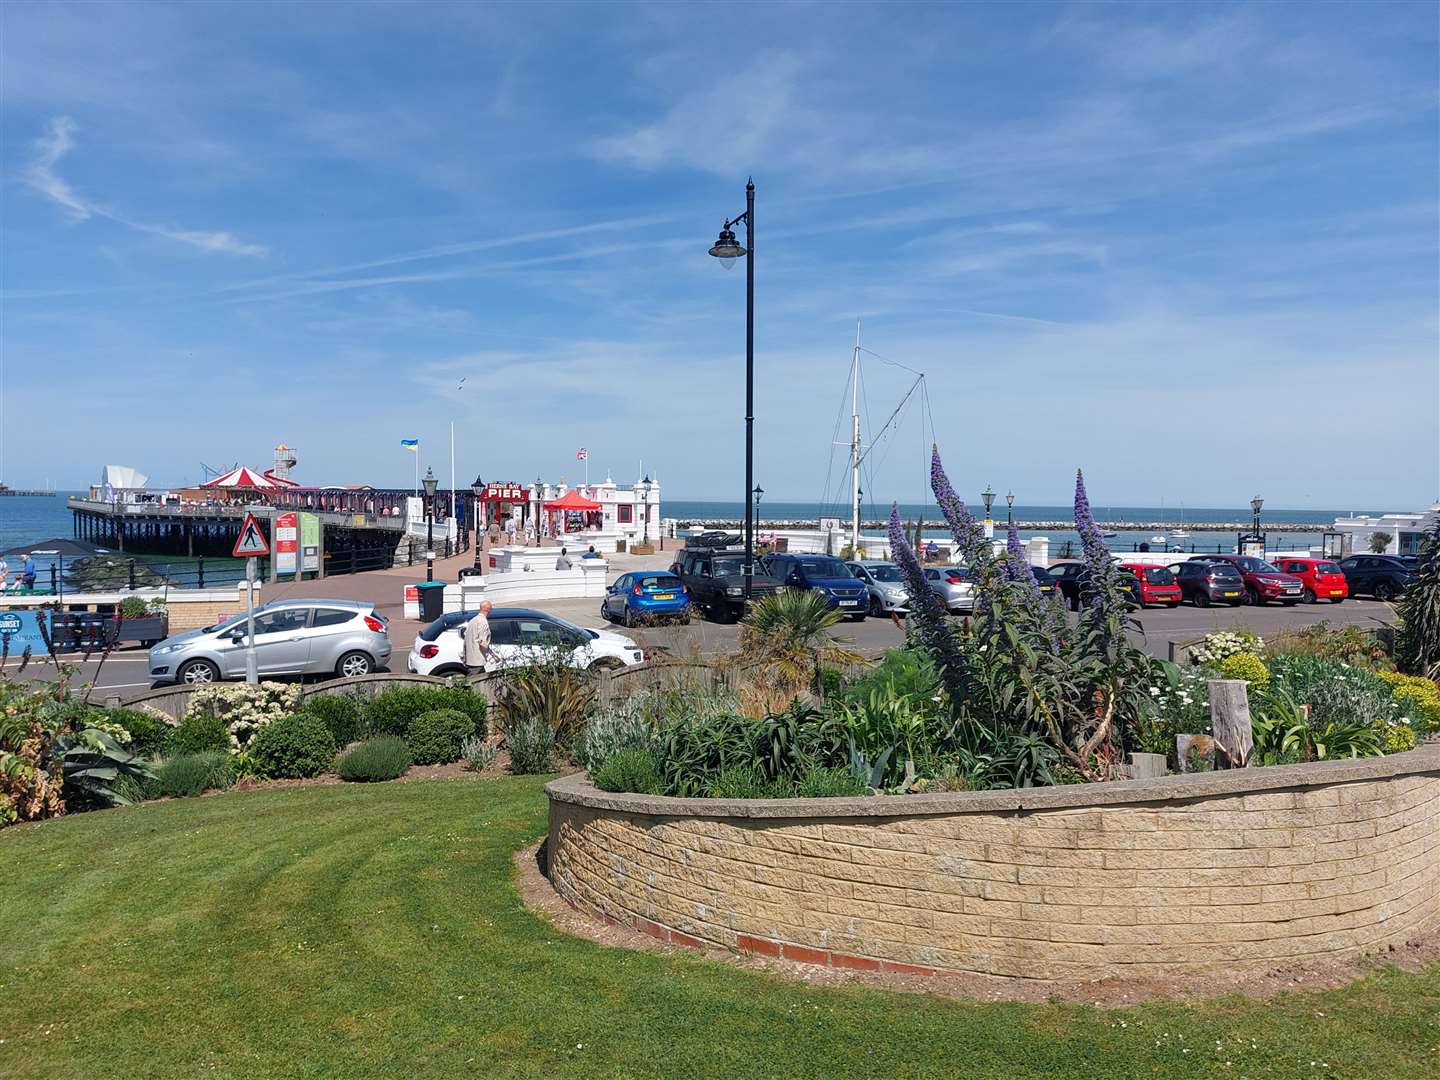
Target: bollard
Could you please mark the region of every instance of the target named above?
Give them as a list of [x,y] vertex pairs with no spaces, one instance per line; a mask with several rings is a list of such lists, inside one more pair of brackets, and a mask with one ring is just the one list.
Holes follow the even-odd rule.
[[132,559],[128,561],[128,588],[132,591],[136,590],[135,560]]
[[204,561],[203,557],[199,557],[197,565],[198,573],[198,589],[204,589],[205,585],[204,570]]

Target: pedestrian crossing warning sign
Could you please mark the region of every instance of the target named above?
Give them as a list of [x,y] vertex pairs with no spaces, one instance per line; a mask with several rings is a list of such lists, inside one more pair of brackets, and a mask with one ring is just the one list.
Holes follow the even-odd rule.
[[232,550],[232,557],[239,558],[265,556],[270,553],[269,545],[259,522],[252,513],[246,513],[239,535]]

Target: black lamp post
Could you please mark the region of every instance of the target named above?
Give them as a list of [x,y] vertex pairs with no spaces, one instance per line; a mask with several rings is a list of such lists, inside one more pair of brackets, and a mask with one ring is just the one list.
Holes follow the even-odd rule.
[[[709,254],[721,260],[723,266],[729,267],[737,257],[747,256],[746,326],[746,382],[745,443],[746,465],[745,485],[747,490],[745,537],[744,598],[748,602],[752,593],[754,549],[754,506],[749,495],[753,483],[754,293],[753,225],[755,190],[753,179],[749,179],[746,188],[746,211],[739,216],[725,221],[716,242],[709,250]],[[740,246],[731,227],[742,221],[746,226],[746,245]]]
[[541,517],[543,510],[543,491],[544,483],[542,478],[537,474],[535,482],[536,498],[536,505],[533,523],[533,529],[536,543],[536,547],[540,547],[542,542],[541,537]]
[[987,524],[991,523],[991,511],[996,494],[988,484],[987,488],[982,492],[981,496],[985,509],[985,520]]
[[478,474],[471,486],[473,498],[472,503],[472,513],[474,520],[475,539],[474,544],[474,566],[477,571],[481,569],[482,531],[483,526],[481,509],[483,505],[482,498],[484,490],[484,482]]
[[433,537],[433,514],[434,498],[438,481],[433,475],[433,471],[427,466],[427,472],[422,482],[426,498],[427,549],[426,553],[427,571],[427,582],[433,581],[433,564],[434,560]]
[[642,546],[648,546],[648,529],[649,507],[648,499],[651,488],[650,478],[646,475],[638,485],[636,489],[641,501],[642,513]]
[[1009,491],[1006,496],[1007,508],[1007,526],[1013,523],[1013,507],[1015,497],[1013,491]]
[[752,496],[755,519],[758,523],[759,517],[759,506],[764,494],[764,488],[757,484],[752,490]]
[[1250,502],[1253,515],[1253,523],[1252,525],[1253,533],[1256,537],[1260,537],[1260,516],[1264,501],[1263,498],[1257,495]]

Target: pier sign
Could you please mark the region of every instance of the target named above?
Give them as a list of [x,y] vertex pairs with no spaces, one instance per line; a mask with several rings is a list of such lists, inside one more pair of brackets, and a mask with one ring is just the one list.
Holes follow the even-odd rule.
[[275,571],[279,574],[292,574],[297,572],[298,550],[299,515],[292,511],[281,514],[274,519],[274,547]]
[[270,548],[259,522],[253,513],[247,513],[241,526],[240,533],[232,550],[232,557],[241,558],[264,556],[270,554]]

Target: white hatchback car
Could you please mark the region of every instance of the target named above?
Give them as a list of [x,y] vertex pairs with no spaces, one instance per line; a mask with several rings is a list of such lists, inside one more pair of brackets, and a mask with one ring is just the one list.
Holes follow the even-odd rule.
[[[578,627],[553,615],[526,608],[494,608],[489,615],[493,648],[503,667],[521,666],[547,657],[555,649],[565,650],[573,667],[615,670],[644,662],[644,651],[633,640],[611,631]],[[427,675],[446,676],[465,673],[463,635],[465,625],[478,613],[472,610],[446,614],[426,625],[417,636],[406,661],[409,672]]]

